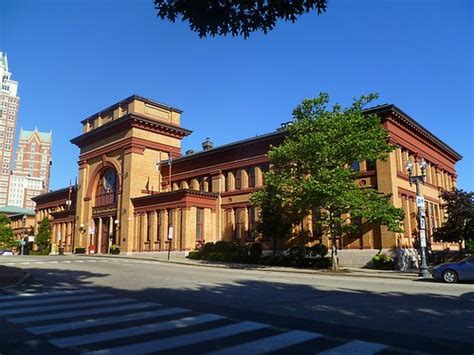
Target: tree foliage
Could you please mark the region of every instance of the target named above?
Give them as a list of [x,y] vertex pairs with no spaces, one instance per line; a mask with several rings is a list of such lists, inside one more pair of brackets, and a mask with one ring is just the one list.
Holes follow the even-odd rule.
[[260,218],[257,224],[257,232],[261,233],[264,238],[268,238],[273,240],[274,247],[274,251],[277,249],[279,241],[288,239],[291,236],[293,224],[297,221],[298,216],[292,208],[292,206],[287,204],[288,201],[284,199],[284,197],[279,190],[277,185],[270,183],[266,183],[264,189],[252,194],[251,199],[251,203],[260,209]]
[[266,33],[274,28],[278,20],[295,22],[300,15],[316,10],[319,15],[327,10],[327,0],[308,0],[300,1],[290,0],[286,1],[276,0],[198,0],[154,0],[155,8],[159,17],[174,22],[179,18],[189,22],[191,30],[198,33],[200,37],[231,34],[235,36],[243,36],[247,38],[252,32],[261,30]]
[[0,214],[0,248],[9,249],[14,248],[12,247],[18,246],[18,241],[15,240],[14,237],[13,229],[11,227],[11,222],[9,218],[4,214]]
[[[401,232],[401,222],[404,216],[403,210],[395,207],[390,203],[391,196],[383,194],[371,188],[361,188],[357,186],[358,172],[349,168],[353,162],[367,160],[384,160],[389,152],[395,148],[388,143],[387,133],[380,124],[379,118],[375,115],[365,115],[362,111],[366,104],[378,97],[373,94],[356,99],[351,106],[344,108],[337,104],[328,109],[329,96],[323,92],[319,97],[312,99],[305,99],[293,112],[294,119],[288,129],[288,134],[283,144],[270,150],[269,157],[273,164],[273,169],[265,175],[266,183],[272,186],[281,198],[281,205],[290,206],[291,216],[306,216],[312,211],[321,211],[316,222],[332,240],[333,268],[337,268],[336,247],[336,239],[360,227],[358,222],[363,218],[370,222],[388,226],[389,230]],[[257,199],[260,204],[264,206],[262,199]]]
[[447,218],[441,227],[437,228],[434,233],[433,236],[436,241],[450,242],[455,243],[469,242],[474,241],[474,192],[468,192],[456,189],[452,191],[445,191],[440,195],[444,202],[443,206],[447,214]]
[[41,252],[42,252],[48,249],[50,245],[51,241],[51,232],[52,228],[50,219],[46,217],[40,222],[40,224],[38,228],[38,233],[35,239],[35,242]]

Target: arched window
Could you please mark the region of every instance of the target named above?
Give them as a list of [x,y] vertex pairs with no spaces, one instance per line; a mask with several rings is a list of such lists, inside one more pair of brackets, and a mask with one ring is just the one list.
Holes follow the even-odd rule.
[[95,206],[102,206],[113,205],[116,203],[117,189],[117,184],[118,184],[116,171],[112,169],[107,169],[103,171],[98,181],[98,185],[96,191]]

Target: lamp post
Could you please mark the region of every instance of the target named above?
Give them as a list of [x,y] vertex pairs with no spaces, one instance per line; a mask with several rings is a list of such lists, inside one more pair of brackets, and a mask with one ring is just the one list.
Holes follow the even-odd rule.
[[25,237],[25,232],[27,216],[25,215],[23,215],[22,220],[22,238],[20,243],[21,245],[21,254],[23,257],[24,253]]
[[421,254],[421,261],[420,270],[418,275],[424,278],[428,278],[431,276],[429,272],[427,263],[426,258],[426,230],[425,223],[426,219],[424,203],[424,199],[420,191],[420,182],[424,184],[426,177],[426,168],[427,164],[423,157],[420,162],[421,174],[419,175],[414,175],[414,164],[410,161],[407,162],[406,167],[408,173],[408,177],[410,185],[415,182],[416,190],[418,213],[418,235],[420,244]]

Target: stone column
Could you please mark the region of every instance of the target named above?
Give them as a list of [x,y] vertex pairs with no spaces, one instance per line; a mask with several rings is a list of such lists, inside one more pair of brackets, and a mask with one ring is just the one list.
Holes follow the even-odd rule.
[[99,218],[99,221],[97,231],[98,238],[97,239],[96,252],[98,254],[102,254],[102,246],[103,228],[103,223],[102,218]]

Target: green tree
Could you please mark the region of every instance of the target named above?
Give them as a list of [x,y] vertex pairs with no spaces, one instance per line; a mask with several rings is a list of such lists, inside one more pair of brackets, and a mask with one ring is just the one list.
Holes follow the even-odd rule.
[[48,249],[50,245],[51,241],[51,232],[52,228],[50,219],[46,217],[40,222],[40,224],[38,228],[38,233],[35,239],[35,242],[41,252],[42,252]]
[[444,191],[440,196],[444,202],[443,206],[447,214],[447,218],[444,222],[442,226],[436,229],[433,236],[436,241],[459,243],[460,249],[462,251],[462,243],[464,240],[467,246],[474,241],[474,192],[468,192],[456,189],[452,191]]
[[251,203],[259,208],[260,212],[260,218],[257,224],[257,232],[261,233],[263,237],[271,239],[273,243],[274,254],[279,247],[279,241],[286,240],[291,236],[293,224],[297,221],[297,215],[291,208],[292,206],[286,204],[284,197],[280,192],[279,187],[273,183],[267,183],[263,189],[251,195]]
[[4,214],[0,214],[0,248],[10,249],[14,247],[18,246],[18,242],[14,238],[13,230],[11,227],[11,222],[9,218]]
[[403,210],[395,207],[390,202],[392,196],[383,194],[371,188],[358,188],[357,183],[359,172],[350,168],[353,162],[368,160],[384,160],[389,152],[395,148],[388,143],[387,133],[380,124],[380,119],[375,115],[364,115],[363,108],[378,96],[373,94],[356,99],[351,106],[344,108],[337,104],[328,109],[329,96],[323,92],[318,98],[304,100],[293,112],[293,120],[289,126],[287,136],[283,144],[270,150],[269,157],[273,164],[273,169],[265,175],[266,182],[277,187],[284,205],[291,206],[292,215],[307,215],[312,211],[321,211],[317,222],[326,235],[330,237],[333,246],[332,251],[333,269],[338,269],[336,240],[346,233],[353,231],[360,227],[360,220],[364,218],[371,223],[385,225],[392,231],[401,232],[401,222],[404,216]]
[[243,35],[246,39],[252,32],[261,30],[266,33],[274,28],[277,21],[282,19],[288,21],[295,22],[298,16],[316,10],[319,15],[327,10],[327,0],[309,0],[301,1],[289,0],[285,1],[277,0],[257,0],[253,1],[243,0],[160,0],[154,0],[155,8],[159,17],[174,22],[179,18],[189,22],[191,30],[197,32],[200,37],[231,34],[235,36]]

